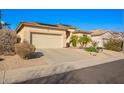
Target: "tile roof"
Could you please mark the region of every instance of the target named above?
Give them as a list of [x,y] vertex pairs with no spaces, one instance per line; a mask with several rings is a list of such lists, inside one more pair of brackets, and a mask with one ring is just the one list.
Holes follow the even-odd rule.
[[87,34],[91,34],[91,32],[86,31],[82,30],[78,30],[72,33],[74,34],[78,33]]
[[76,29],[76,27],[70,25],[62,24],[56,24],[56,26],[68,28],[72,29]]
[[16,30],[18,32],[21,26],[23,25],[24,27],[24,25],[28,26],[39,27],[43,27],[48,28],[57,29],[66,30],[70,28],[73,29],[75,29],[75,27],[67,25],[61,24],[48,24],[36,22],[20,22],[20,24]]
[[92,36],[98,36],[103,34],[107,32],[113,33],[111,32],[113,31],[107,30],[92,30],[91,33]]
[[49,24],[37,22],[20,22],[23,23],[35,25],[43,25],[47,26],[60,27],[70,28],[74,28],[76,27],[64,24]]
[[114,37],[116,38],[123,37],[123,33],[121,32],[113,32]]

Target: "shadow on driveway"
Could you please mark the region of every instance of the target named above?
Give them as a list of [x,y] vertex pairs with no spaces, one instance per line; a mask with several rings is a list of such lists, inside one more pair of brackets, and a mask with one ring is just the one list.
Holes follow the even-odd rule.
[[33,52],[31,55],[31,59],[39,58],[45,55],[41,52]]
[[0,57],[0,61],[3,61],[5,59],[1,58]]

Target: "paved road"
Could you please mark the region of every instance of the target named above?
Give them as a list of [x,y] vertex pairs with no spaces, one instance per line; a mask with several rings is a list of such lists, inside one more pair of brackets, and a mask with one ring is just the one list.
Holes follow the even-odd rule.
[[61,74],[59,74],[51,76],[41,78],[32,80],[30,80],[22,82],[20,83],[27,84],[119,84],[117,83],[122,84],[124,84],[124,58],[123,60],[119,60],[114,62],[109,63],[100,65],[87,68],[82,69],[69,72]]

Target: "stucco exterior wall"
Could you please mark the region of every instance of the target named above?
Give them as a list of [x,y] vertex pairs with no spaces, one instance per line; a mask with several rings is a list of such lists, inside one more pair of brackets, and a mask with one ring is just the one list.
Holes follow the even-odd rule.
[[108,41],[104,39],[109,39],[113,37],[113,35],[109,32],[108,32],[102,35],[96,36],[92,36],[92,40],[96,42],[98,42],[98,47],[105,47],[103,46],[104,42]]
[[25,28],[27,27],[23,27],[23,28],[19,33],[18,31],[17,36],[21,38],[21,42],[23,42],[25,38],[25,33],[27,29]]
[[[59,34],[60,35],[61,33],[62,37],[62,41],[60,42],[63,42],[63,47],[66,47],[66,32],[62,30],[58,30],[54,29],[56,30],[52,29],[44,28],[30,27],[26,26],[17,34],[20,38],[21,36],[21,42],[23,42],[25,40],[29,42],[30,44],[31,42],[31,33],[35,32],[36,33],[40,33],[53,34]],[[52,43],[54,42],[49,42]]]
[[70,31],[70,36],[66,39],[66,43],[69,43],[70,41],[70,39],[73,34],[71,34],[77,30],[74,29],[68,29],[69,33]]
[[103,47],[103,40],[101,36],[94,36],[93,35],[92,40],[98,43],[97,47],[98,46],[99,47]]

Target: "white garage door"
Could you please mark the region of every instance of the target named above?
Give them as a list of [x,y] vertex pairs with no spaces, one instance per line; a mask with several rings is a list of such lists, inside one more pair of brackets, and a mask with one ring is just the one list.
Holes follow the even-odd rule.
[[62,48],[63,47],[63,43],[61,42],[63,41],[62,38],[63,40],[62,35],[58,34],[42,34],[36,33],[32,33],[32,40],[31,41],[33,45],[36,45],[34,46],[38,49],[45,48]]

